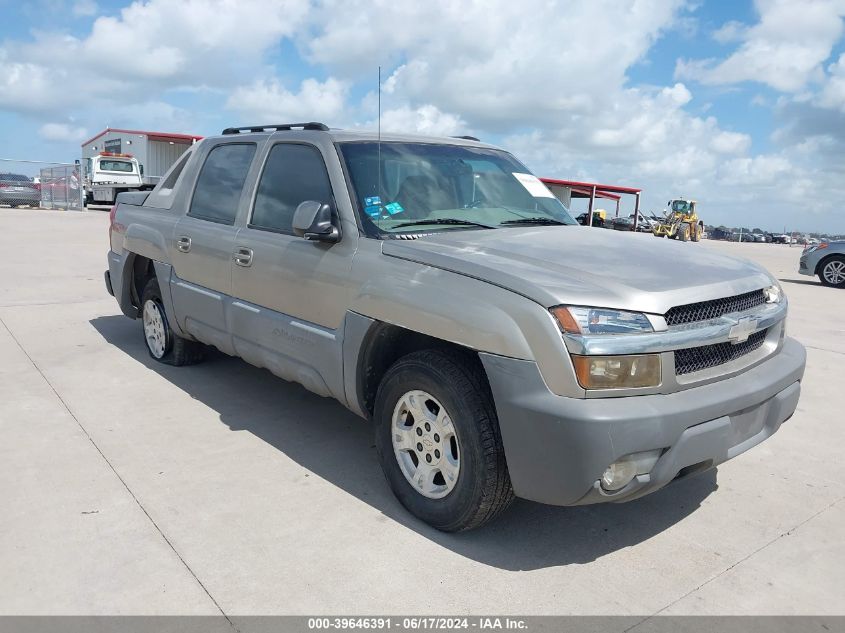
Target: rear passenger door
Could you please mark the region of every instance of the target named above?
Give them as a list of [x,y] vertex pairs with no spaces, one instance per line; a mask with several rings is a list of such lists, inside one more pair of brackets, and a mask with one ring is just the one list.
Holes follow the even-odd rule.
[[308,241],[293,234],[292,221],[295,210],[301,202],[312,200],[335,205],[333,189],[323,155],[317,146],[301,142],[280,142],[270,147],[260,175],[249,219],[236,238],[232,274],[232,289],[235,299],[231,312],[234,341],[238,354],[255,364],[266,366],[283,377],[301,382],[314,391],[326,395],[327,385],[332,385],[340,375],[340,338],[338,331],[343,323],[349,300],[349,274],[358,236],[347,230],[335,244]]
[[231,339],[226,324],[226,309],[231,293],[231,267],[235,236],[237,232],[235,225],[248,172],[256,151],[256,143],[220,143],[210,149],[200,170],[188,207],[188,212],[175,225],[171,246],[171,260],[174,272],[171,288],[176,316],[180,326],[198,339],[231,353]]

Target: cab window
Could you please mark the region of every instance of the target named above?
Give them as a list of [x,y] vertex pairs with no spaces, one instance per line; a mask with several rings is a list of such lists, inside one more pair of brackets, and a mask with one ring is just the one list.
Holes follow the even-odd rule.
[[318,149],[308,145],[289,143],[282,143],[274,146],[270,152],[260,179],[251,220],[249,227],[289,234],[293,234],[292,225],[293,216],[299,204],[305,201],[331,202],[333,198],[329,178],[324,160]]
[[218,145],[211,150],[199,174],[188,214],[188,216],[224,224],[234,224],[240,198],[250,166],[256,150],[255,143],[232,144]]

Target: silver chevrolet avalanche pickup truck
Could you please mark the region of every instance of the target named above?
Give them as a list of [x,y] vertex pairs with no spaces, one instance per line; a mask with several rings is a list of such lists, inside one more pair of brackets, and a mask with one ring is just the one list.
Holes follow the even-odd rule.
[[191,147],[152,192],[122,193],[112,211],[106,285],[127,317],[142,319],[144,339],[153,359],[176,366],[194,363],[209,345],[338,402],[373,423],[380,464],[396,497],[411,513],[440,530],[457,531],[478,527],[501,513],[516,496],[548,504],[574,505],[631,500],[738,455],[769,437],[796,409],[805,362],[804,347],[784,334],[787,300],[776,280],[760,266],[701,248],[578,226],[562,203],[510,153],[468,137],[434,138],[334,130],[318,123],[230,128]]

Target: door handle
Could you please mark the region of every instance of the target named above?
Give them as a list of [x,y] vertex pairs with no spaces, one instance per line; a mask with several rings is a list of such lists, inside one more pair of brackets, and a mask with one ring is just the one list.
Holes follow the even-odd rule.
[[236,248],[236,250],[233,258],[236,264],[245,267],[251,266],[253,257],[253,253],[252,249],[247,248],[243,247]]
[[176,245],[178,250],[185,253],[189,252],[191,248],[191,238],[187,236],[182,236],[177,239]]

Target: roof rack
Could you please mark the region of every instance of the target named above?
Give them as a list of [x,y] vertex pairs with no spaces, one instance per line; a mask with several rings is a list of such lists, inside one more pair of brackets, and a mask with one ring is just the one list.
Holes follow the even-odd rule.
[[226,128],[222,132],[223,135],[227,135],[251,132],[278,131],[289,131],[295,128],[300,128],[304,130],[309,130],[328,131],[329,127],[322,123],[316,122],[307,122],[305,123],[292,123],[268,125],[264,125]]
[[480,139],[476,137],[468,135],[461,135],[459,136],[452,136],[452,138],[454,138],[473,141],[480,142]]

